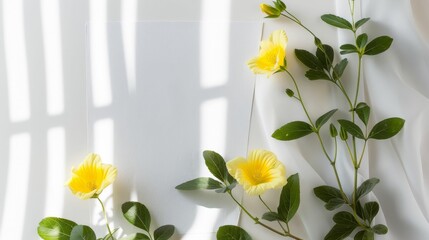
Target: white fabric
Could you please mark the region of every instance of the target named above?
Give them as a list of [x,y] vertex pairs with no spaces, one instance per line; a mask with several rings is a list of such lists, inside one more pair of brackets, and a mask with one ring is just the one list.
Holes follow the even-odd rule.
[[[427,127],[429,120],[429,33],[428,22],[429,2],[424,0],[380,0],[376,1],[362,1],[361,6],[356,2],[361,9],[362,17],[371,17],[371,21],[362,28],[368,33],[370,39],[387,34],[395,39],[389,51],[377,56],[364,58],[363,77],[360,100],[368,103],[372,109],[370,120],[371,125],[385,118],[396,116],[406,119],[405,128],[396,136],[389,140],[369,142],[368,151],[360,170],[359,182],[372,177],[382,179],[368,198],[379,201],[381,208],[375,222],[387,224],[390,233],[375,239],[401,240],[405,239],[422,240],[429,240],[429,147],[429,131]],[[334,175],[329,163],[324,156],[314,134],[296,141],[280,142],[270,137],[275,130],[287,122],[306,119],[298,102],[283,94],[286,88],[293,88],[291,80],[284,74],[278,74],[268,80],[263,76],[257,76],[254,112],[251,131],[251,148],[267,148],[276,153],[285,164],[289,175],[299,172],[301,183],[301,205],[297,216],[292,222],[291,228],[293,233],[305,239],[319,240],[323,238],[333,224],[332,219],[333,212],[324,210],[323,203],[314,196],[312,188],[326,184],[336,186]],[[286,19],[266,22],[264,38],[267,38],[272,30],[281,28],[286,30],[289,38],[287,54],[289,69],[297,79],[305,102],[313,119],[334,108],[341,109],[333,118],[349,118],[348,108],[343,104],[344,100],[338,89],[326,81],[308,81],[303,75],[305,68],[298,63],[293,53],[294,49],[299,48],[315,51],[311,36]],[[351,40],[350,31],[336,30],[323,22],[317,17],[328,12],[348,17],[347,1],[342,0],[335,2],[308,1],[304,2],[287,1],[288,9],[293,12],[325,42],[336,47]],[[344,145],[340,144],[340,152],[338,166],[344,187],[350,194],[352,189],[353,167],[344,152]],[[242,225],[256,239],[282,239],[254,225],[247,217],[242,216]],[[350,62],[344,79],[350,96],[354,96],[356,73],[356,56],[346,55]],[[256,208],[259,214],[265,212],[257,198],[248,197],[243,201],[251,208]],[[273,191],[263,197],[274,206],[278,205],[278,194]],[[329,132],[326,126],[322,132],[329,143]],[[332,152],[332,144],[327,148]]]

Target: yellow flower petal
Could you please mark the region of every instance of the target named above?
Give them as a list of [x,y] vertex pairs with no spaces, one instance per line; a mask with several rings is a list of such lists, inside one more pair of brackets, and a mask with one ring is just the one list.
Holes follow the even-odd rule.
[[285,168],[283,165],[272,152],[265,150],[255,150],[249,153],[248,159],[239,157],[227,162],[227,167],[229,172],[237,181],[241,185],[242,185],[247,194],[252,195],[260,195],[269,189],[282,188],[287,182]]
[[77,169],[72,168],[72,176],[70,180],[66,183],[69,187],[73,194],[80,198],[85,200],[90,198],[97,197],[104,189],[115,181],[117,173],[117,169],[113,165],[105,164],[101,163],[100,157],[96,154],[91,153],[87,156]]
[[256,74],[265,74],[269,77],[274,73],[278,71],[283,67],[286,67],[286,61],[285,59],[286,55],[287,37],[285,31],[281,30],[277,30],[271,34],[268,41],[262,41],[260,44],[260,51],[258,56],[252,59],[247,63],[250,69]]

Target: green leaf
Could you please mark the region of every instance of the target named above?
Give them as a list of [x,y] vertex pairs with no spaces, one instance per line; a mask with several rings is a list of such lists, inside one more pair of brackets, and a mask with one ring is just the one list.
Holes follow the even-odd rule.
[[364,235],[362,239],[365,240],[374,240],[374,233],[370,231],[365,231]]
[[356,44],[359,49],[364,49],[367,43],[368,39],[368,35],[366,33],[362,33],[364,34],[359,35],[356,40]]
[[338,109],[334,109],[324,114],[316,120],[316,128],[319,129],[333,116]]
[[365,220],[369,221],[370,224],[378,213],[379,209],[379,204],[376,202],[368,202],[367,204],[366,202],[363,208],[364,212]]
[[338,136],[338,132],[335,126],[331,123],[330,126],[330,131],[331,137],[335,138],[336,137]]
[[325,237],[324,240],[341,240],[346,238],[347,237],[354,231],[355,227],[344,225],[337,224],[333,226],[333,227]]
[[96,240],[96,236],[93,230],[89,227],[85,225],[78,225],[73,228],[73,229],[70,236],[70,240]]
[[327,203],[332,199],[342,198],[342,195],[340,191],[336,188],[329,186],[321,186],[314,188],[314,190],[313,190],[316,196],[324,202]]
[[37,230],[40,237],[45,240],[69,240],[73,227],[77,225],[75,222],[66,219],[53,217],[48,217],[43,219],[40,223]]
[[231,190],[236,187],[237,183],[238,182],[234,180],[233,182],[228,185],[221,188],[215,190],[215,192],[220,193],[225,193],[229,191],[230,190]]
[[323,69],[323,65],[322,64],[315,55],[305,50],[301,49],[295,49],[295,54],[297,57],[303,64],[311,69],[316,69],[321,70]]
[[290,221],[297,211],[299,207],[300,203],[300,192],[299,175],[297,174],[293,174],[295,175],[291,175],[287,180],[287,183],[283,188],[281,193],[280,200],[278,208],[278,213],[281,218],[287,223]]
[[209,189],[207,190],[214,189],[219,189],[224,187],[224,184],[214,179],[206,177],[201,177],[186,182],[176,186],[176,189],[181,190],[194,190]]
[[166,240],[170,239],[170,237],[174,234],[175,228],[173,225],[165,225],[160,227],[154,231],[154,236],[155,240]]
[[356,212],[359,217],[363,219],[364,219],[364,211],[362,206],[359,200],[357,200],[356,203]]
[[141,233],[134,233],[136,234],[132,234],[122,238],[119,240],[149,240],[151,239],[147,236]]
[[[110,235],[110,233],[106,234],[103,238],[99,238],[98,240],[105,240],[112,239]],[[112,236],[120,229],[118,228],[116,228],[111,232]]]
[[364,139],[365,139],[365,137],[362,131],[359,126],[352,122],[348,120],[342,119],[337,121],[340,123],[341,127],[343,127],[345,131],[346,131],[352,135],[357,138]]
[[395,118],[390,118],[383,120],[375,125],[370,132],[369,137],[370,138],[380,140],[386,139],[390,138],[394,136],[402,129],[405,122],[405,120],[404,119],[393,117]]
[[275,131],[272,135],[272,137],[278,140],[288,141],[291,140],[297,139],[305,136],[313,132],[312,126],[308,124],[308,123],[300,121],[295,121],[286,124],[280,128]]
[[356,227],[359,226],[359,225],[352,214],[348,212],[344,211],[342,211],[337,213],[336,213],[333,218],[334,222],[340,225],[344,225],[352,227]]
[[324,69],[329,70],[334,58],[334,51],[332,47],[326,44],[324,44],[323,46],[322,44],[323,51],[321,48],[317,48],[316,53],[316,55],[319,61],[322,65]]
[[347,20],[341,17],[331,14],[326,14],[321,16],[321,19],[328,24],[339,28],[353,30],[352,24]]
[[367,231],[364,230],[360,231],[355,235],[354,240],[374,240],[374,233],[370,231]]
[[345,44],[341,46],[340,45],[340,49],[343,51],[340,51],[340,54],[344,55],[345,54],[353,53],[357,53],[359,52],[355,45],[349,44]]
[[356,192],[356,200],[357,200],[366,195],[373,190],[376,185],[380,182],[380,180],[376,178],[372,178],[363,182],[358,188]]
[[373,227],[372,226],[372,230],[375,231],[373,232],[379,235],[382,235],[387,234],[388,230],[387,226],[386,226],[382,224],[378,224]]
[[310,80],[325,80],[332,81],[328,75],[322,70],[309,69],[305,74],[306,77]]
[[364,229],[363,231],[359,231],[358,234],[357,232],[354,238],[354,240],[363,240],[363,238],[365,233]]
[[344,71],[348,64],[348,59],[346,58],[344,59],[343,59],[338,63],[334,66],[334,77],[336,80],[340,79],[344,72]]
[[332,198],[334,199],[330,199],[325,205],[325,208],[330,211],[334,210],[340,207],[344,204],[345,204],[345,201],[341,198]]
[[273,212],[267,212],[263,214],[262,219],[269,221],[281,221],[283,220],[277,213]]
[[207,150],[203,152],[203,156],[205,160],[205,163],[211,173],[218,179],[223,182],[227,182],[226,181],[230,182],[234,181],[232,177],[228,172],[225,161],[221,155],[213,151],[212,151]]
[[122,212],[124,217],[128,222],[137,227],[146,231],[147,232],[149,232],[150,228],[151,218],[150,214],[147,208],[142,204],[138,202],[126,202],[122,204]]
[[370,114],[370,108],[366,103],[362,102],[358,104],[357,105],[355,110],[357,114],[360,119],[365,125],[365,127],[368,123],[369,118]]
[[243,229],[237,226],[229,225],[224,225],[226,226],[222,226],[218,229],[216,237],[217,237],[217,240],[252,240],[252,239],[248,233]]
[[358,20],[355,24],[355,29],[357,29],[364,25],[366,22],[370,20],[370,18],[365,18]]
[[391,44],[392,44],[393,40],[391,37],[387,36],[381,36],[374,39],[370,42],[367,45],[365,49],[365,55],[376,55],[381,53],[385,51],[390,48]]

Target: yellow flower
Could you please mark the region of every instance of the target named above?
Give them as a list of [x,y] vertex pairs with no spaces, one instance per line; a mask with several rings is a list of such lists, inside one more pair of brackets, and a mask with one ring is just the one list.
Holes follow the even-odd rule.
[[66,183],[74,194],[78,197],[84,200],[91,198],[97,198],[106,187],[115,181],[117,173],[117,169],[113,166],[108,164],[103,164],[98,154],[90,153],[92,154],[87,155],[85,159],[79,166],[77,169],[72,168],[72,176],[70,180]]
[[268,77],[274,73],[278,71],[283,67],[286,67],[286,59],[285,61],[286,53],[286,48],[288,39],[284,30],[278,30],[273,32],[270,36],[268,41],[262,41],[260,44],[260,51],[258,56],[250,60],[248,63],[249,68],[256,74],[266,74]]
[[265,4],[260,4],[260,8],[262,12],[266,14],[267,16],[272,18],[279,17],[281,13],[278,9],[269,5]]
[[282,188],[287,182],[285,174],[285,167],[272,152],[265,150],[254,150],[249,153],[248,159],[238,157],[226,163],[229,172],[245,190],[250,195],[260,195],[269,189]]

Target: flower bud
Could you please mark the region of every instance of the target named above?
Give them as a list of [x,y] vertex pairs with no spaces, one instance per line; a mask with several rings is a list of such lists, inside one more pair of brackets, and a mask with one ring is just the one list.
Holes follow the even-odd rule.
[[289,97],[293,97],[294,95],[294,91],[288,88],[288,89],[285,90],[286,93]]
[[346,141],[348,139],[348,135],[346,131],[343,127],[340,127],[340,135],[339,133],[341,140]]
[[337,138],[338,133],[336,128],[331,122],[330,127],[330,131],[331,137],[335,138],[336,136]]
[[276,18],[280,16],[281,12],[276,8],[266,4],[260,4],[261,11],[267,15],[267,17],[272,18]]
[[273,2],[276,8],[281,12],[285,10],[286,10],[286,6],[285,3],[280,0],[275,0],[277,1]]

